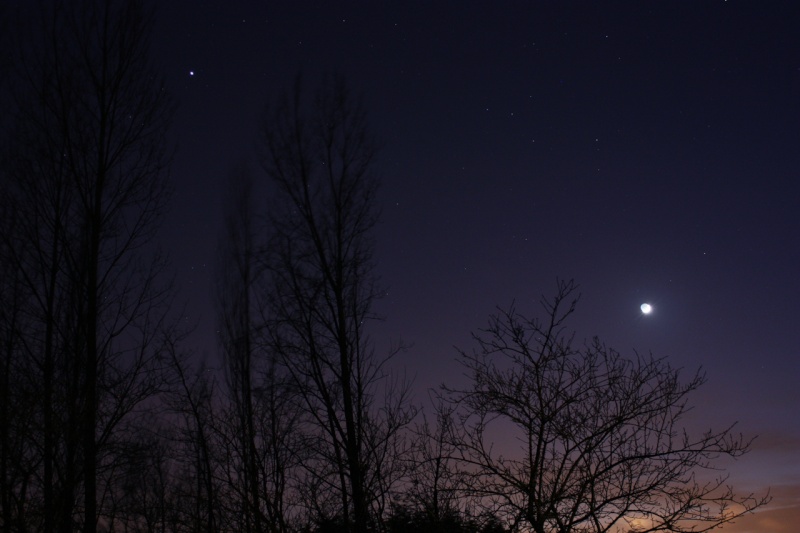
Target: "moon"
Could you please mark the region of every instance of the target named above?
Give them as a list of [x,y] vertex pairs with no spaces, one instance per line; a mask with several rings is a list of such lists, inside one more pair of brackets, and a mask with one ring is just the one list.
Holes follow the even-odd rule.
[[653,309],[651,305],[647,303],[643,303],[640,307],[642,313],[646,315],[652,313]]

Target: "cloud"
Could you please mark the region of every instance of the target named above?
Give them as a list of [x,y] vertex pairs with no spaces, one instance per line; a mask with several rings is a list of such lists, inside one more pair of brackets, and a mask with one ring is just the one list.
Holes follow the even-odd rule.
[[777,431],[773,430],[760,433],[754,441],[751,449],[756,453],[761,452],[778,453],[797,454],[800,449],[800,435],[786,431]]
[[723,533],[797,533],[797,524],[800,524],[800,479],[793,483],[775,485],[769,490],[773,500],[766,506],[754,513],[738,519],[735,523],[726,525],[719,529]]
[[797,501],[793,507],[773,508],[769,506],[754,514],[743,517],[739,519],[734,523],[723,526],[719,531],[722,533],[796,533],[797,529],[797,524],[800,524],[800,504]]
[[797,505],[800,500],[800,436],[788,430],[762,432],[753,443],[749,454],[735,461],[722,461],[721,466],[731,474],[731,482],[739,494],[750,492],[762,495],[769,487],[774,499],[770,508],[776,508],[776,506]]

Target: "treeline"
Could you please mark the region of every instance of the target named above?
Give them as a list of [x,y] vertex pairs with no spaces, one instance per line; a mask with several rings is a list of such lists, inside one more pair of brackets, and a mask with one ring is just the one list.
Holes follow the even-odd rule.
[[723,478],[703,477],[720,456],[740,456],[750,443],[726,429],[690,436],[681,425],[689,394],[705,381],[700,373],[683,382],[665,360],[651,357],[626,359],[597,341],[579,347],[563,329],[578,300],[574,284],[560,282],[554,299],[543,299],[543,319],[527,319],[512,306],[491,316],[487,329],[474,333],[475,349],[460,354],[471,383],[464,389],[441,388],[425,413],[412,398],[410,384],[388,372],[393,353],[377,354],[369,334],[379,287],[373,255],[377,211],[374,143],[363,107],[338,77],[330,77],[308,92],[300,80],[264,113],[257,174],[243,169],[233,174],[216,278],[220,371],[211,371],[188,348],[167,266],[153,242],[169,199],[167,131],[174,106],[150,61],[149,38],[154,16],[140,1],[87,1],[49,4],[36,18],[29,43],[20,49],[12,90],[11,130],[3,144],[0,269],[0,527],[3,531],[248,532],[498,532],[705,531],[765,504],[767,497],[737,496]]

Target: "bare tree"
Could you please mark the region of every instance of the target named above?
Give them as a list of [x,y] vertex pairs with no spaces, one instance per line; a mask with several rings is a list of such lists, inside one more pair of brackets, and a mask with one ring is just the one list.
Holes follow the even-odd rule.
[[212,372],[202,363],[194,371],[188,361],[190,353],[181,352],[176,342],[170,349],[170,366],[176,386],[167,399],[167,403],[180,418],[174,438],[177,444],[176,460],[184,467],[177,473],[179,480],[176,490],[179,494],[176,508],[178,531],[202,531],[206,533],[214,533],[219,530],[220,524],[219,514],[220,494],[218,470],[221,462],[216,451],[216,415],[214,407],[215,385]]
[[234,475],[233,482],[242,485],[243,511],[243,531],[261,533],[263,530],[259,489],[258,451],[256,447],[256,436],[253,391],[255,347],[258,325],[255,319],[260,315],[256,306],[256,284],[258,280],[258,269],[254,219],[252,179],[245,168],[234,174],[232,181],[232,200],[227,216],[220,260],[217,304],[220,336],[224,362],[227,387],[235,421],[231,434],[240,459],[239,477]]
[[[372,231],[378,218],[375,202],[376,182],[371,172],[376,146],[368,133],[364,110],[349,94],[340,78],[323,82],[309,107],[298,82],[292,95],[268,113],[264,129],[263,165],[274,189],[275,208],[271,218],[272,235],[267,262],[271,282],[269,326],[272,346],[292,379],[313,429],[308,444],[317,461],[306,464],[310,487],[317,487],[317,493],[336,494],[339,500],[338,513],[344,523],[358,533],[364,533],[375,514],[371,508],[380,495],[370,492],[376,475],[388,481],[382,472],[387,463],[373,444],[395,441],[400,428],[409,422],[404,387],[385,405],[375,403],[378,384],[385,381],[384,360],[375,356],[366,330],[370,321],[375,319],[371,306],[379,294],[374,273]],[[393,417],[380,418],[390,404]]]
[[169,192],[166,179],[165,134],[172,106],[149,62],[148,46],[152,15],[136,0],[85,1],[48,3],[43,10],[20,65],[14,112],[15,126],[4,166],[4,182],[12,203],[18,230],[5,237],[30,297],[25,336],[16,355],[32,361],[31,372],[37,373],[41,416],[41,489],[43,530],[72,531],[80,513],[85,531],[93,532],[102,513],[98,506],[98,478],[112,466],[103,463],[115,454],[109,452],[144,401],[160,390],[159,373],[163,344],[159,341],[170,293],[158,280],[164,264],[146,249],[159,223]]
[[410,509],[423,515],[432,524],[442,523],[446,520],[460,515],[465,509],[469,499],[464,498],[466,475],[458,469],[458,452],[454,433],[457,419],[453,407],[441,398],[436,398],[434,425],[425,416],[416,429],[414,455],[408,481],[408,487],[404,492],[404,501]]
[[224,435],[223,440],[231,450],[228,454],[227,477],[233,493],[241,505],[239,530],[284,532],[289,530],[293,471],[303,453],[296,441],[302,417],[296,406],[285,372],[279,366],[277,358],[264,338],[263,294],[264,290],[264,243],[257,241],[264,224],[257,225],[253,182],[248,170],[243,167],[232,176],[231,185],[232,196],[226,219],[226,230],[221,241],[217,305],[220,337],[227,388],[227,408],[231,414],[219,429]]
[[175,478],[170,471],[175,461],[171,456],[174,452],[170,447],[168,438],[158,433],[170,434],[156,424],[152,424],[151,431],[140,435],[139,442],[128,442],[125,452],[127,460],[118,464],[118,468],[115,474],[116,485],[108,497],[118,509],[107,529],[111,531],[155,533],[178,532],[173,528],[168,529],[169,517],[175,506],[172,499],[176,491]]
[[[462,413],[463,433],[459,445],[476,496],[504,513],[516,525],[540,533],[635,531],[699,532],[715,528],[765,504],[769,497],[738,496],[717,471],[717,460],[722,457],[738,457],[747,452],[750,442],[733,433],[733,426],[694,435],[683,426],[689,396],[705,382],[702,372],[685,379],[663,359],[638,356],[628,360],[596,340],[579,348],[565,331],[565,321],[574,310],[577,299],[573,282],[560,282],[555,299],[541,301],[547,317],[543,321],[523,317],[513,306],[490,317],[488,327],[473,335],[477,348],[472,352],[461,352],[462,360],[472,379],[471,388],[448,391]],[[516,450],[499,448],[491,439],[500,434],[505,442],[517,442]]]
[[[30,366],[18,355],[23,351],[21,345],[27,333],[26,329],[30,323],[26,315],[29,293],[17,268],[12,259],[15,254],[8,248],[9,242],[5,238],[0,243],[0,301],[4,302],[0,308],[0,523],[8,530],[24,530],[28,525],[26,509],[27,487],[31,485],[35,476],[35,466],[39,460],[39,455],[35,452],[36,446],[35,433],[37,408],[41,405],[30,379]],[[14,214],[11,209],[3,209],[0,218],[0,233],[7,235],[15,230],[14,225],[5,215]]]

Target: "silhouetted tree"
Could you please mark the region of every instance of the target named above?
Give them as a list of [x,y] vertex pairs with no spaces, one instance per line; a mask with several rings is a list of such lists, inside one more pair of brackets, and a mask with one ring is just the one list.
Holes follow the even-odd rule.
[[415,509],[400,505],[395,505],[386,523],[386,533],[503,533],[507,530],[495,516],[490,514],[485,514],[481,516],[472,516],[468,513],[454,509],[442,512],[439,516],[433,516],[427,509]]
[[178,444],[176,458],[182,467],[178,473],[179,479],[175,490],[178,494],[176,505],[176,525],[179,531],[214,533],[220,528],[220,485],[218,471],[223,466],[217,450],[215,435],[217,423],[215,412],[215,382],[209,369],[203,363],[193,370],[188,360],[190,354],[181,352],[176,343],[170,349],[170,365],[176,386],[168,401],[173,412],[179,415],[180,421],[175,438]]
[[[546,316],[544,320],[524,318],[513,306],[490,317],[488,327],[473,335],[477,348],[472,352],[461,352],[463,363],[473,379],[470,388],[448,391],[462,413],[462,433],[458,443],[475,495],[519,527],[539,533],[606,532],[620,528],[638,532],[667,531],[679,532],[707,531],[755,509],[767,502],[767,497],[739,496],[726,483],[726,476],[712,478],[719,457],[738,457],[747,452],[749,443],[729,428],[693,435],[682,426],[689,396],[706,381],[700,372],[686,380],[663,359],[638,356],[628,360],[595,339],[586,346],[576,347],[572,336],[565,334],[565,321],[574,310],[577,299],[573,282],[560,282],[554,300],[541,300]],[[501,424],[505,442],[519,443],[516,451],[491,445],[492,430]]]
[[432,427],[427,418],[423,418],[416,431],[414,453],[406,487],[401,498],[409,508],[425,515],[433,523],[462,512],[468,502],[462,497],[465,493],[465,474],[459,470],[458,453],[455,446],[454,427],[456,421],[453,407],[438,397],[435,412],[435,422]]
[[177,529],[168,527],[170,516],[175,508],[174,495],[176,491],[175,478],[172,474],[172,467],[176,461],[171,456],[174,452],[170,447],[169,440],[159,433],[170,434],[162,428],[155,426],[151,434],[140,435],[139,442],[129,444],[126,461],[121,463],[116,475],[118,490],[111,494],[118,508],[115,514],[115,521],[109,529],[133,532],[160,533],[173,532],[177,533]]
[[374,272],[372,232],[377,220],[376,183],[371,171],[376,147],[368,132],[365,115],[360,103],[351,97],[340,79],[325,79],[309,106],[297,82],[294,92],[268,113],[264,128],[263,166],[272,186],[274,205],[270,221],[272,232],[266,261],[272,289],[268,296],[271,343],[292,380],[309,421],[307,445],[315,460],[303,463],[309,476],[306,489],[314,496],[308,504],[323,506],[322,496],[335,496],[340,501],[335,512],[352,531],[364,533],[380,501],[393,483],[391,461],[398,449],[399,430],[409,422],[405,387],[399,386],[384,404],[376,404],[376,387],[387,379],[383,371],[385,359],[376,357],[367,333],[368,323],[375,318],[372,306],[379,293]]
[[168,196],[164,138],[172,107],[149,62],[148,46],[152,15],[136,0],[85,1],[45,3],[19,63],[19,76],[15,82],[14,125],[3,167],[3,183],[16,224],[13,232],[4,235],[9,262],[20,271],[28,296],[24,333],[12,357],[30,361],[28,382],[36,391],[38,462],[42,471],[28,491],[27,504],[41,500],[43,506],[31,516],[41,516],[44,531],[72,531],[79,521],[84,531],[93,532],[103,512],[98,507],[98,481],[108,478],[123,431],[131,429],[137,411],[161,388],[159,360],[163,349],[161,334],[169,293],[158,280],[164,264],[148,250]]
[[285,372],[264,337],[264,257],[263,228],[263,224],[257,224],[254,202],[254,185],[248,171],[242,168],[231,177],[232,198],[226,216],[225,232],[221,240],[217,303],[220,337],[227,388],[226,409],[230,414],[219,429],[224,435],[223,440],[230,449],[226,469],[232,497],[229,505],[234,508],[239,504],[239,530],[284,532],[290,529],[291,510],[296,502],[296,491],[291,485],[296,476],[295,468],[304,454],[298,442],[298,429],[304,417],[299,411]]
[[235,447],[237,464],[231,480],[237,487],[243,501],[242,511],[243,531],[261,533],[263,529],[262,523],[259,470],[258,465],[260,452],[256,445],[256,425],[253,394],[253,384],[256,368],[256,341],[259,325],[257,320],[260,315],[257,305],[257,287],[259,266],[255,238],[256,227],[254,217],[252,180],[246,170],[240,170],[232,179],[232,201],[228,209],[222,246],[218,279],[217,303],[220,338],[225,366],[226,383],[235,422],[231,426],[232,443]]
[[[38,402],[36,392],[30,381],[31,372],[27,361],[19,356],[29,320],[26,315],[29,293],[26,288],[22,275],[12,260],[14,254],[8,247],[9,241],[3,238],[0,242],[0,331],[0,523],[8,530],[24,530],[27,526],[26,506],[27,488],[33,481],[37,462],[35,440],[36,417]],[[4,206],[0,215],[0,233],[6,235],[14,231],[14,222],[7,216],[13,213]]]

